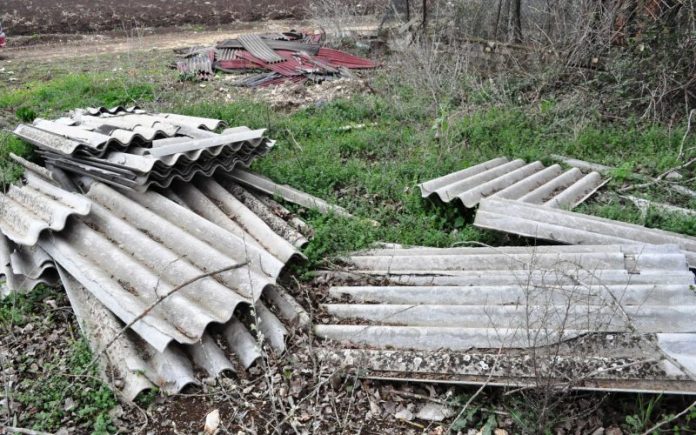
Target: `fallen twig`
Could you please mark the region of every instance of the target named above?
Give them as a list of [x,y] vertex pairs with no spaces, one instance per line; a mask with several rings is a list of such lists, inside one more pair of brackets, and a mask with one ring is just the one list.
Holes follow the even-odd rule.
[[29,435],[52,435],[51,433],[38,431],[28,429],[13,427],[6,427],[5,429],[10,433],[24,434]]
[[689,406],[679,413],[672,416],[662,421],[644,432],[642,435],[649,435],[654,433],[661,427],[668,424],[673,421],[679,418],[689,412],[696,407],[696,401],[695,401],[689,405]]
[[687,128],[681,142],[678,157],[678,159],[682,159],[684,155],[684,146],[687,138],[690,132],[691,126],[691,120],[694,113],[696,113],[696,109],[693,109],[689,112],[687,124]]

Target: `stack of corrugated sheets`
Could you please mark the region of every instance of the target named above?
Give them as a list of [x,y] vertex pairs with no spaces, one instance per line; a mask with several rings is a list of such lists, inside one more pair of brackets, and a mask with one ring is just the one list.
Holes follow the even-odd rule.
[[266,154],[275,143],[264,136],[264,129],[254,130],[245,127],[225,128],[222,120],[163,113],[148,113],[137,108],[120,108],[108,109],[96,109],[76,110],[70,116],[53,120],[36,119],[32,125],[21,124],[14,131],[15,135],[37,146],[37,151],[48,165],[91,177],[112,185],[143,191],[152,186],[166,188],[175,180],[189,181],[197,174],[212,175],[218,168],[229,172],[238,165],[248,166],[256,157]]

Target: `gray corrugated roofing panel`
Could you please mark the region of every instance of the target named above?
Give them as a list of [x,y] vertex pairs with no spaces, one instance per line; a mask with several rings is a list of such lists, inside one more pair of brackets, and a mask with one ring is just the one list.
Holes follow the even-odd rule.
[[[256,243],[249,242],[253,234],[272,230],[260,220],[257,230],[248,226],[242,236],[232,233],[157,193],[120,193],[100,183],[93,183],[86,196],[92,200],[92,213],[80,222],[75,222],[62,234],[43,238],[39,243],[55,260],[90,291],[95,297],[124,322],[130,322],[161,294],[168,292],[179,283],[206,272],[249,262],[244,267],[222,273],[213,278],[200,280],[174,294],[133,325],[133,330],[158,351],[162,351],[173,341],[190,344],[199,340],[209,323],[227,323],[238,304],[251,305],[257,302],[263,290],[272,285],[288,259],[294,255],[301,255],[289,242],[283,241],[290,249],[290,255],[281,255],[276,246],[270,247],[282,260]],[[236,208],[229,213],[240,214],[241,210]]]
[[15,245],[7,239],[4,235],[0,234],[0,280],[5,282],[0,284],[0,299],[17,292],[26,292],[30,291],[40,284],[55,286],[59,285],[59,281],[53,260],[42,250],[37,246],[27,246]]
[[354,217],[342,207],[330,204],[321,199],[286,185],[280,185],[263,176],[244,169],[239,168],[226,175],[242,185],[246,186],[272,196],[278,196],[290,202],[327,214],[333,213],[339,216],[348,217]]
[[217,135],[214,137],[199,139],[195,139],[179,143],[166,145],[150,148],[145,151],[146,155],[151,155],[158,158],[167,157],[175,154],[179,154],[193,152],[213,147],[218,147],[231,144],[237,144],[255,141],[260,142],[266,129],[260,129],[241,132]]
[[543,204],[552,207],[576,207],[605,183],[602,177],[596,172],[584,175],[576,168],[564,172],[558,164],[546,168],[540,161],[527,164],[521,159],[510,161],[506,158],[500,157],[423,183],[419,185],[423,197],[436,196],[445,203],[457,199],[466,207],[475,207],[482,198],[491,196]]
[[117,114],[121,112],[132,113],[143,113],[145,112],[139,108],[141,107],[135,106],[126,107],[124,106],[118,106],[110,108],[103,107],[89,108],[83,109],[88,113],[92,115],[98,115],[107,113],[110,114]]
[[[591,374],[586,386],[598,380],[608,381],[600,388],[611,388],[611,382],[639,390],[669,384],[671,389],[696,392],[696,382],[682,389],[669,383],[689,378],[688,365],[695,360],[693,315],[696,311],[696,296],[693,292],[694,276],[688,269],[684,254],[674,245],[636,245],[562,246],[487,248],[399,248],[373,249],[343,258],[346,272],[328,273],[328,277],[343,282],[330,288],[322,310],[329,320],[314,326],[316,336],[348,344],[353,350],[335,350],[335,345],[327,345],[319,351],[320,358],[344,365],[353,361],[357,370],[404,378],[426,377],[435,381],[505,382],[518,386],[534,377],[514,362],[563,355],[564,363],[554,369],[553,375],[561,381],[577,378],[574,371],[600,362],[629,360],[633,363],[652,367],[654,379],[640,378],[625,372]],[[491,372],[490,364],[476,373],[466,364],[449,364],[453,359],[468,358],[474,361],[487,353],[486,349],[491,349],[487,354],[500,355],[501,365]],[[675,344],[668,348],[679,363],[669,362],[657,349],[657,337],[662,334],[675,334]],[[429,351],[441,354],[441,366],[400,364],[414,359],[424,362]],[[578,342],[593,339],[598,343],[590,353],[584,346],[580,353],[571,353]],[[616,338],[629,335],[633,338],[624,343]],[[392,351],[398,358],[384,357]]]
[[[247,369],[262,356],[262,351],[257,341],[242,322],[234,316],[228,323],[204,334],[198,342],[190,345],[171,344],[160,353],[131,331],[122,332],[123,323],[74,278],[61,268],[61,278],[81,328],[91,344],[93,352],[100,353],[107,344],[111,343],[104,353],[101,369],[107,381],[128,400],[132,401],[142,392],[156,387],[170,394],[177,394],[187,385],[200,383],[200,378],[195,369],[201,369],[207,376],[216,377],[225,373],[234,372],[239,364]],[[285,346],[282,341],[284,331],[272,331],[283,327],[278,320],[262,303],[257,302],[259,328],[265,330],[267,343],[273,346]],[[219,346],[215,336],[226,342],[229,353]],[[269,340],[281,341],[273,343]],[[237,365],[233,360],[240,361]]]
[[288,262],[294,257],[304,257],[293,244],[296,239],[296,233],[292,232],[288,224],[280,218],[270,212],[259,214],[257,209],[251,209],[236,196],[232,186],[219,183],[213,179],[199,176],[193,183],[176,183],[171,190],[182,200],[185,205],[198,214],[242,238],[248,239],[251,235],[250,242],[262,247],[283,262]]
[[6,194],[0,194],[0,230],[10,239],[19,244],[30,246],[36,244],[39,236],[44,230],[61,231],[64,227],[69,216],[74,215],[87,215],[90,210],[90,202],[85,198],[63,190],[33,174],[28,172],[26,185],[20,186],[12,185]]
[[238,40],[247,51],[257,58],[269,63],[273,63],[282,62],[284,59],[277,54],[269,46],[259,35],[250,34],[246,35],[240,35]]
[[206,162],[196,162],[190,166],[184,166],[180,171],[176,168],[168,169],[163,173],[153,171],[146,175],[141,175],[131,172],[125,172],[116,167],[102,168],[92,164],[84,164],[77,160],[55,159],[45,155],[46,161],[54,165],[80,174],[87,175],[93,178],[118,187],[125,187],[142,193],[151,187],[168,188],[174,181],[190,181],[197,176],[211,177],[218,169],[231,170],[239,166],[248,167],[256,157],[267,152],[268,148],[264,146],[258,148],[247,155],[238,155],[232,154],[220,159],[214,158]]
[[[166,113],[150,114],[140,111],[136,112],[97,113],[87,110],[77,109],[70,118],[61,118],[54,121],[38,119],[31,125],[19,125],[13,132],[19,137],[43,149],[66,155],[80,153],[88,155],[101,156],[111,149],[125,151],[133,144],[147,144],[158,139],[179,136],[197,143],[204,137],[221,137],[210,132],[221,127],[225,124],[220,120]],[[157,153],[162,153],[167,148],[157,149]]]
[[[308,53],[314,55],[316,55],[321,47],[321,44],[301,42],[297,41],[287,41],[266,39],[264,42],[273,50],[278,50],[299,51]],[[244,48],[241,42],[237,39],[231,39],[218,42],[215,47],[218,49],[242,49]]]
[[525,236],[572,244],[675,244],[683,250],[690,265],[696,267],[696,238],[669,232],[568,211],[551,209],[537,205],[502,199],[490,198],[482,201],[473,224],[480,228],[495,230]]

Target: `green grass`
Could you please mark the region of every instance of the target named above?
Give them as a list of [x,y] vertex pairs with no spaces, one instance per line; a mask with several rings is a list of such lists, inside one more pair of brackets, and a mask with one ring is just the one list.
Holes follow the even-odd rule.
[[33,81],[25,83],[21,88],[0,92],[0,109],[14,111],[18,118],[25,122],[32,121],[35,117],[52,115],[57,112],[66,111],[82,107],[129,105],[151,101],[154,96],[154,88],[152,84],[147,82],[137,82],[130,80],[126,77],[105,73],[94,74],[84,73],[79,73],[59,77],[49,81]]

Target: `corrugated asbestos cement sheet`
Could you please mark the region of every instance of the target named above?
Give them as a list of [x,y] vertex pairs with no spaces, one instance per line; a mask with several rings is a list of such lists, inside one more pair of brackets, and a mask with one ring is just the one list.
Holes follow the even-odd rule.
[[523,385],[538,381],[540,376],[570,383],[573,388],[632,389],[651,391],[696,391],[690,367],[696,371],[696,328],[692,320],[696,310],[696,296],[693,292],[694,276],[688,269],[685,256],[676,246],[629,245],[621,246],[557,246],[530,248],[427,248],[375,250],[347,257],[348,271],[326,274],[345,283],[329,288],[329,302],[322,305],[329,322],[315,325],[315,335],[345,344],[346,350],[328,344],[317,353],[325,360],[366,370],[374,377],[442,380],[451,382],[480,383],[493,376],[492,383]]
[[21,186],[11,185],[6,194],[0,194],[0,229],[4,235],[17,244],[31,246],[37,243],[39,235],[45,230],[62,231],[70,215],[87,215],[90,210],[90,201],[84,197],[67,192],[33,174],[27,173],[26,184]]
[[[286,326],[307,327],[310,317],[287,292],[273,283],[287,262],[304,258],[297,249],[305,244],[310,233],[307,225],[271,199],[254,195],[223,175],[216,180],[200,177],[193,183],[179,183],[162,193],[125,193],[89,179],[76,180],[88,192],[84,195],[70,194],[39,178],[27,165],[29,185],[51,191],[57,204],[83,202],[89,206],[89,214],[67,221],[61,231],[43,232],[34,246],[18,245],[0,234],[0,276],[6,283],[0,288],[3,296],[12,291],[28,290],[38,283],[62,281],[79,321],[95,352],[101,352],[108,343],[113,343],[105,352],[106,378],[130,401],[144,390],[155,386],[169,393],[178,392],[187,385],[200,383],[201,373],[211,377],[249,367],[261,356],[264,343],[277,352],[285,351]],[[241,267],[193,282],[174,293],[173,288],[194,278],[231,265]],[[143,317],[121,335],[121,329],[144,313]]]
[[229,175],[234,180],[243,185],[257,190],[272,196],[279,196],[285,200],[320,212],[326,214],[334,214],[345,217],[352,218],[353,216],[340,206],[330,204],[321,199],[286,185],[278,184],[263,176],[241,168],[238,168]]
[[[253,219],[249,210],[230,193],[210,180],[202,180],[198,187],[204,190],[199,194],[193,190],[171,191],[173,195],[198,206],[206,201],[220,221],[227,215],[225,227],[218,225],[158,193],[120,192],[98,182],[92,183],[86,196],[92,201],[91,213],[78,222],[74,222],[60,233],[42,237],[38,243],[53,259],[126,324],[145,311],[149,313],[133,324],[132,329],[160,353],[172,342],[192,344],[200,340],[210,323],[227,323],[238,305],[253,306],[264,291],[271,286],[290,258],[302,256],[293,244],[275,233],[261,218]],[[173,294],[148,312],[148,307],[162,295],[170,292],[181,283],[203,274],[235,265],[240,267],[195,282]]]
[[[74,278],[61,269],[60,274],[70,301],[81,328],[89,340],[95,353],[101,353],[107,344],[112,343],[106,350],[102,359],[102,369],[108,382],[128,400],[132,401],[143,391],[156,387],[170,394],[178,393],[188,385],[201,383],[200,374],[213,378],[248,368],[262,356],[262,343],[249,330],[262,331],[266,343],[277,351],[282,351],[287,330],[263,303],[257,302],[254,310],[250,310],[247,317],[254,320],[254,325],[247,325],[235,316],[224,324],[207,330],[196,343],[185,345],[173,343],[160,352],[129,330],[119,336],[124,324]],[[281,288],[272,288],[273,293],[284,292]]]
[[38,151],[47,163],[74,173],[86,175],[109,184],[125,187],[139,191],[147,190],[151,186],[166,188],[175,180],[190,181],[197,173],[209,176],[218,168],[229,172],[237,165],[248,166],[256,158],[267,153],[275,143],[264,136],[264,130],[252,130],[246,127],[229,128],[219,133],[212,132],[224,124],[219,120],[163,113],[149,114],[138,111],[120,111],[116,108],[112,110],[91,109],[75,111],[71,117],[58,119],[53,121],[38,119],[31,125],[20,125],[14,130],[17,136],[37,146]]
[[484,197],[493,197],[511,199],[558,208],[572,208],[583,202],[605,183],[598,172],[592,172],[586,175],[576,168],[565,171],[558,165],[546,167],[538,161],[527,164],[521,159],[510,161],[503,156],[423,183],[419,185],[423,197],[436,196],[444,202],[459,200],[466,207],[475,207]]
[[16,292],[26,292],[30,291],[40,284],[55,286],[59,285],[59,279],[52,259],[41,249],[37,246],[29,246],[15,245],[3,235],[0,235],[0,299]]
[[555,210],[533,204],[528,204],[496,198],[492,198],[482,201],[473,224],[480,228],[495,230],[525,236],[571,244],[630,244],[634,243],[665,244],[675,244],[683,250],[690,265],[696,268],[696,238],[660,230],[567,211]]

